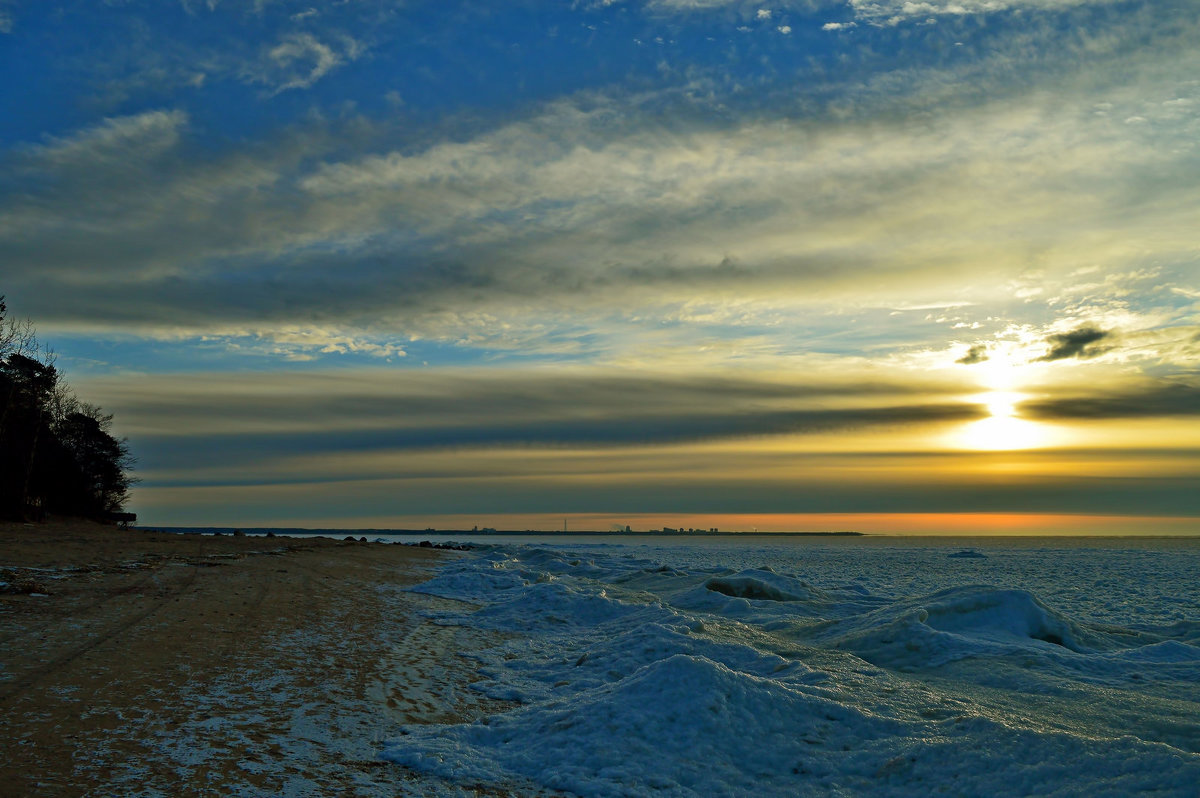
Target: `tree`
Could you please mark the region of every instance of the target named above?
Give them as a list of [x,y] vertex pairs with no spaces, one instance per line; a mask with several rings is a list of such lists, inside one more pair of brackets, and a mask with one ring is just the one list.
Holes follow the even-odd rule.
[[93,412],[72,412],[58,426],[58,438],[72,457],[82,481],[82,494],[80,498],[93,508],[93,513],[119,512],[127,499],[132,481],[128,473],[132,459],[126,443],[113,437],[109,432],[112,416],[99,413],[99,408],[94,408]]
[[22,508],[30,503],[30,486],[38,460],[38,448],[48,437],[48,406],[58,380],[57,370],[51,365],[42,363],[21,354],[13,353],[0,363],[0,391],[5,397],[5,404],[0,414],[0,441],[3,441],[4,457],[3,473],[6,497],[10,503]]
[[53,353],[40,347],[29,322],[13,322],[7,318],[4,298],[0,295],[0,514],[12,517],[39,515],[47,511],[101,517],[121,510],[134,480],[130,473],[134,462],[126,441],[111,436],[112,416],[95,406],[80,402],[55,368]]
[[7,309],[4,296],[0,294],[0,358],[5,358],[12,353],[24,354],[37,351],[36,337],[34,333],[32,323],[28,320],[13,320],[7,317]]

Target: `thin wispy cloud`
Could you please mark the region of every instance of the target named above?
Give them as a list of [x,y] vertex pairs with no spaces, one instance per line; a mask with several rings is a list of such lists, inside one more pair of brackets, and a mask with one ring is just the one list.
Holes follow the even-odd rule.
[[258,69],[247,74],[249,80],[270,86],[275,94],[291,90],[308,88],[333,70],[358,56],[362,45],[347,36],[343,40],[339,51],[308,33],[292,33],[266,50]]
[[1111,4],[1118,0],[847,0],[857,15],[870,21],[894,24],[907,20],[923,20],[944,15],[961,16],[996,13],[1013,10],[1055,11],[1078,6]]
[[158,110],[126,117],[108,118],[95,125],[62,137],[48,136],[43,144],[28,146],[24,152],[33,168],[82,171],[89,168],[109,166],[124,167],[131,160],[148,160],[178,145],[180,131],[187,123],[187,114],[179,110]]

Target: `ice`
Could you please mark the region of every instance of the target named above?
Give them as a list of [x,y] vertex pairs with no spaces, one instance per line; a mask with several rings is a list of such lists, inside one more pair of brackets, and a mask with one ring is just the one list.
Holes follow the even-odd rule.
[[1141,544],[952,546],[866,543],[745,545],[484,546],[448,564],[420,590],[473,604],[440,614],[438,622],[499,632],[494,646],[469,652],[482,679],[472,687],[489,696],[520,701],[520,706],[472,724],[414,725],[384,748],[384,758],[467,785],[526,783],[582,796],[837,795],[1060,795],[1141,793],[1192,797],[1200,777],[1200,546]]
[[491,723],[459,727],[428,740],[428,748],[407,744],[390,748],[386,756],[411,767],[428,767],[441,775],[499,779],[520,775],[550,787],[584,795],[616,796],[654,792],[661,794],[728,795],[753,782],[759,791],[792,792],[818,780],[833,784],[843,776],[836,760],[855,757],[852,749],[892,731],[895,724],[784,685],[775,680],[744,674],[702,657],[675,653],[611,684],[580,691],[563,701],[523,709],[494,719]]
[[925,597],[903,601],[887,607],[813,630],[810,637],[835,648],[849,650],[876,664],[901,669],[927,668],[970,657],[993,656],[1018,652],[1043,653],[1060,648],[1077,653],[1114,647],[1116,635],[1087,630],[1046,606],[1027,591],[969,586],[950,589]]
[[803,581],[780,576],[771,571],[756,569],[734,575],[709,578],[705,584],[706,588],[726,595],[739,598],[789,602],[796,601],[826,601],[826,596],[820,591]]
[[620,598],[613,597],[604,590],[587,589],[557,582],[535,582],[511,598],[487,607],[478,613],[478,620],[492,627],[526,631],[556,625],[569,627],[588,626],[613,620],[638,611],[641,597],[651,602],[650,597],[628,594]]

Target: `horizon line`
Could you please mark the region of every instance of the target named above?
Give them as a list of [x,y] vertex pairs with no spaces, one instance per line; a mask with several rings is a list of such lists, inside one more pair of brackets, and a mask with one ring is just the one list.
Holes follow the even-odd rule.
[[468,534],[486,529],[503,530],[505,534],[628,534],[632,533],[664,535],[663,528],[698,530],[684,535],[700,536],[715,528],[722,534],[757,534],[830,535],[844,533],[875,536],[931,536],[948,535],[982,537],[1038,536],[1050,535],[1116,537],[1200,537],[1200,517],[1062,513],[978,512],[974,513],[657,513],[651,514],[557,513],[437,514],[392,517],[244,519],[247,523],[231,523],[225,519],[213,519],[207,523],[182,520],[167,523],[139,522],[137,528],[277,530],[370,531],[402,530],[419,534],[428,530]]

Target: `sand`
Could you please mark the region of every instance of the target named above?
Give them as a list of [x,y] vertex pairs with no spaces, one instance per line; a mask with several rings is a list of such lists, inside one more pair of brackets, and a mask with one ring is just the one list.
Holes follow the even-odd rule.
[[311,795],[496,794],[495,787],[443,785],[377,759],[379,744],[402,733],[403,724],[469,720],[497,709],[468,688],[474,669],[461,652],[480,642],[463,638],[471,632],[430,622],[421,613],[440,601],[403,590],[427,577],[430,568],[455,552],[328,539],[174,535],[62,521],[36,525],[0,524],[0,634],[0,795]]

